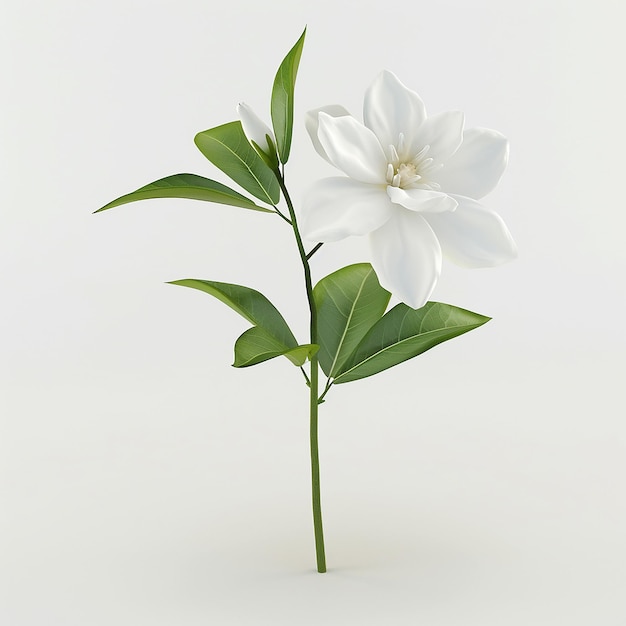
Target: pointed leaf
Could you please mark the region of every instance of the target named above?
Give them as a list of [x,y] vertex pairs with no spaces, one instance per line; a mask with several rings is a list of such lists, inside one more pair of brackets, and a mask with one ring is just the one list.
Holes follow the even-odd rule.
[[195,138],[195,143],[204,156],[225,173],[234,181],[257,198],[266,203],[272,205],[277,204],[280,198],[280,191],[276,176],[254,149],[244,134],[241,122],[235,121],[198,133]]
[[318,312],[318,342],[320,346],[319,361],[323,371],[328,377],[334,377],[365,335],[384,313],[390,298],[390,293],[381,287],[371,264],[363,263],[345,267],[323,278],[315,287],[313,292]]
[[317,351],[318,346],[309,344],[290,348],[278,341],[263,328],[256,326],[246,331],[240,336],[235,344],[235,358],[233,366],[238,368],[251,366],[274,358],[278,356],[285,356],[296,366],[300,367]]
[[289,157],[292,138],[293,125],[294,93],[296,78],[306,33],[306,27],[301,36],[282,62],[277,72],[273,86],[271,102],[271,114],[274,131],[276,137],[278,150],[282,163],[286,163]]
[[257,206],[253,201],[224,185],[218,182],[193,174],[182,173],[163,178],[153,182],[130,193],[122,196],[98,209],[95,213],[136,201],[157,198],[183,198],[200,200],[250,209],[266,212],[272,212],[271,210]]
[[383,316],[370,330],[360,343],[354,353],[337,374],[334,380],[336,384],[348,382],[370,376],[416,356],[440,343],[479,327],[491,318],[446,304],[430,302],[416,311],[403,304],[399,304]]
[[194,279],[185,279],[170,282],[172,284],[189,287],[203,291],[215,297],[230,307],[254,325],[262,327],[266,332],[270,336],[281,345],[289,349],[297,347],[298,343],[283,317],[269,300],[262,293],[247,287],[226,283]]

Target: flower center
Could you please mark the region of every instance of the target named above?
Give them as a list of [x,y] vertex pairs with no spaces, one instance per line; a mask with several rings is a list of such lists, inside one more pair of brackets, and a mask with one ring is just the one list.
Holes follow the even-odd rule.
[[417,166],[413,163],[401,163],[396,169],[396,173],[399,177],[399,186],[404,187],[414,182],[416,182],[421,178],[417,172]]
[[440,187],[437,183],[429,179],[429,175],[439,169],[442,165],[434,163],[434,159],[426,156],[430,149],[429,145],[424,146],[418,153],[409,158],[399,156],[404,152],[405,142],[402,132],[399,137],[398,146],[390,145],[389,149],[391,160],[388,164],[386,178],[387,184],[395,187],[404,188],[412,188],[439,189]]
[[404,188],[412,186],[421,181],[422,177],[418,172],[418,164],[411,161],[407,162],[402,162],[395,164],[392,163],[388,164],[387,179],[387,183],[395,187]]

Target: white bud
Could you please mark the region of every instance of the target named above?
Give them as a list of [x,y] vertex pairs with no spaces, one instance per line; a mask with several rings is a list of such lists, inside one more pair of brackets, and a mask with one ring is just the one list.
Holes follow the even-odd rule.
[[237,107],[237,111],[239,115],[245,135],[252,145],[256,144],[266,155],[271,157],[275,150],[268,144],[267,137],[268,135],[275,145],[275,139],[272,131],[256,114],[248,104],[240,103]]

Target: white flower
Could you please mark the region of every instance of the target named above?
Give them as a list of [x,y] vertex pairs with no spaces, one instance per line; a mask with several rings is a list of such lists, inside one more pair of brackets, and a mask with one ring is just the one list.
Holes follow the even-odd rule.
[[382,285],[410,307],[419,308],[427,302],[440,275],[442,252],[455,263],[469,267],[484,267],[497,265],[516,257],[516,246],[504,222],[496,213],[476,202],[496,186],[508,162],[508,141],[496,131],[475,128],[464,131],[464,115],[454,111],[427,117],[423,103],[418,95],[404,86],[393,73],[384,70],[365,93],[363,125],[337,104],[307,113],[306,126],[317,152],[348,176],[323,179],[314,184],[306,196],[302,211],[302,234],[311,241],[332,242],[349,236],[369,234],[373,266]]
[[237,109],[245,135],[248,140],[261,157],[267,157],[273,160],[276,158],[276,141],[272,131],[256,114],[248,104],[242,102],[238,104]]

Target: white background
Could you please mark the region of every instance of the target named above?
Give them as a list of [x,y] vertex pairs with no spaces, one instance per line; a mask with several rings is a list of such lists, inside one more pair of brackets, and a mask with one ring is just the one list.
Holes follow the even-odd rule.
[[[623,13],[619,1],[320,1],[306,6],[283,0],[224,2],[188,0],[110,0],[106,2],[10,0],[2,5],[0,48],[2,103],[0,146],[0,397],[1,429],[0,623],[7,626],[332,625],[519,626],[626,625],[625,358],[626,205],[623,197],[624,161]],[[193,201],[157,200],[90,214],[108,201],[162,176],[185,171],[225,180],[193,146],[194,133],[234,119],[236,102],[244,99],[266,118],[275,69],[307,23],[308,33],[297,86],[295,143],[287,174],[296,199],[313,180],[333,173],[311,148],[300,121],[305,110],[336,101],[360,116],[362,94],[380,69],[388,68],[422,95],[430,112],[463,109],[469,126],[493,127],[511,138],[511,164],[499,188],[484,200],[507,221],[521,251],[517,262],[492,270],[466,271],[447,264],[433,298],[491,315],[490,324],[376,377],[332,389],[321,415],[322,486],[329,573],[315,574],[309,497],[306,387],[286,359],[241,371],[230,367],[233,341],[248,325],[231,311],[205,294],[164,284],[168,280],[190,277],[242,283],[264,291],[304,337],[306,310],[296,250],[284,223],[272,216]],[[346,263],[368,260],[366,242],[357,239],[324,247],[313,260],[316,279]]]

